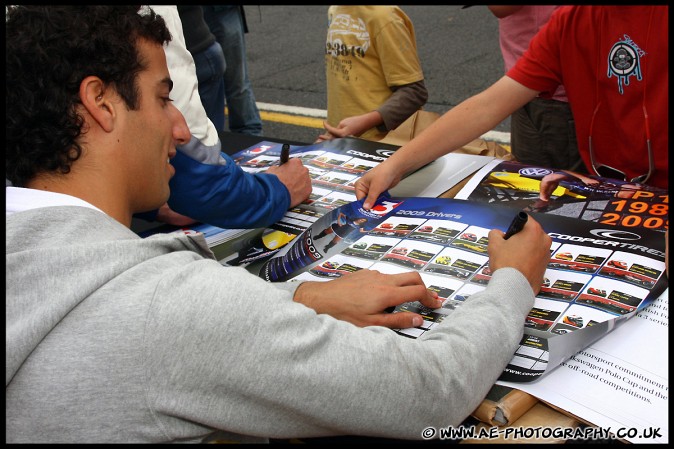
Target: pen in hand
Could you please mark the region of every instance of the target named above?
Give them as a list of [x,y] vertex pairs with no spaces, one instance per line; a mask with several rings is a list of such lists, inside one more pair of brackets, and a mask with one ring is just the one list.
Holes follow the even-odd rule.
[[280,161],[279,165],[283,165],[285,163],[289,161],[290,145],[288,144],[283,144],[282,147],[280,157]]
[[520,211],[514,218],[509,227],[505,233],[503,238],[506,240],[515,234],[521,231],[526,223],[528,219],[528,214],[522,211]]

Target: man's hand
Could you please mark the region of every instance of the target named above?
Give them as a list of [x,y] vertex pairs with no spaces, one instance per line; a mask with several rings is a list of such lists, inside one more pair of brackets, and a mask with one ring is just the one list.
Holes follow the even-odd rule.
[[386,313],[384,309],[412,301],[420,301],[423,305],[432,309],[440,307],[442,303],[436,292],[427,290],[418,272],[394,274],[383,274],[378,271],[362,269],[328,282],[305,282],[296,290],[294,300],[314,309],[318,313],[324,313],[362,327],[372,325],[394,328],[405,328],[421,326],[423,319],[419,314],[410,312]]
[[286,163],[279,166],[271,166],[265,173],[273,174],[277,176],[281,182],[285,185],[289,192],[291,197],[291,202],[290,207],[296,206],[306,200],[311,193],[312,189],[311,179],[308,170],[299,158],[290,158]]
[[550,259],[550,250],[552,239],[547,235],[538,222],[530,216],[522,231],[512,236],[507,240],[503,239],[504,232],[497,229],[492,229],[488,236],[489,269],[493,272],[500,268],[507,267],[515,268],[523,274],[529,282],[535,294],[539,292],[543,282],[545,270]]
[[196,223],[196,220],[184,215],[178,213],[174,211],[166,203],[159,208],[157,213],[156,220],[158,221],[176,226],[186,226],[191,224]]

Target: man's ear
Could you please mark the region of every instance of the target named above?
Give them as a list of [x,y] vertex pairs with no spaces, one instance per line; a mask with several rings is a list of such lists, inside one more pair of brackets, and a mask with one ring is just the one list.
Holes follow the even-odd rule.
[[99,125],[105,132],[111,132],[114,128],[114,122],[116,115],[115,106],[110,95],[114,94],[112,89],[106,89],[105,85],[101,79],[95,76],[88,76],[81,82],[79,93],[82,104],[89,114]]

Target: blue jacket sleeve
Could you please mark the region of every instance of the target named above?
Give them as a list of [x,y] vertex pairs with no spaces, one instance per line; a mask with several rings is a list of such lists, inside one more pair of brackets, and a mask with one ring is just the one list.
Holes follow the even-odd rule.
[[227,154],[220,152],[220,142],[214,147],[208,147],[193,137],[188,144],[178,147],[177,155],[170,161],[177,171],[169,183],[171,191],[168,203],[172,210],[201,222],[224,228],[252,228],[267,227],[281,219],[290,206],[290,195],[286,187],[274,174],[253,174],[243,171]]

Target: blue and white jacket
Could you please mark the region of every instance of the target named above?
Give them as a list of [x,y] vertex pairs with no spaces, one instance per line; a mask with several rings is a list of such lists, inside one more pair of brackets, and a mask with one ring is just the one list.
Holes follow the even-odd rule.
[[176,171],[169,184],[171,192],[168,202],[170,209],[199,221],[223,228],[251,228],[266,227],[279,220],[290,207],[290,194],[285,186],[276,175],[247,173],[237,166],[230,156],[220,151],[220,140],[214,147],[208,147],[192,135],[191,141],[186,145],[178,147],[177,155],[170,161]]
[[[244,171],[226,154],[221,151],[221,143],[216,129],[207,116],[200,99],[195,65],[192,56],[186,47],[181,22],[176,5],[151,5],[152,9],[164,19],[173,38],[165,48],[166,60],[173,84],[171,99],[184,116],[192,136],[190,143],[177,148],[177,155],[170,161],[177,171],[170,182],[171,193],[168,203],[172,210],[202,222],[225,228],[249,228],[266,227],[279,220],[290,207],[290,194],[275,174],[252,174]],[[155,212],[135,215],[144,219],[154,220],[157,216]]]

